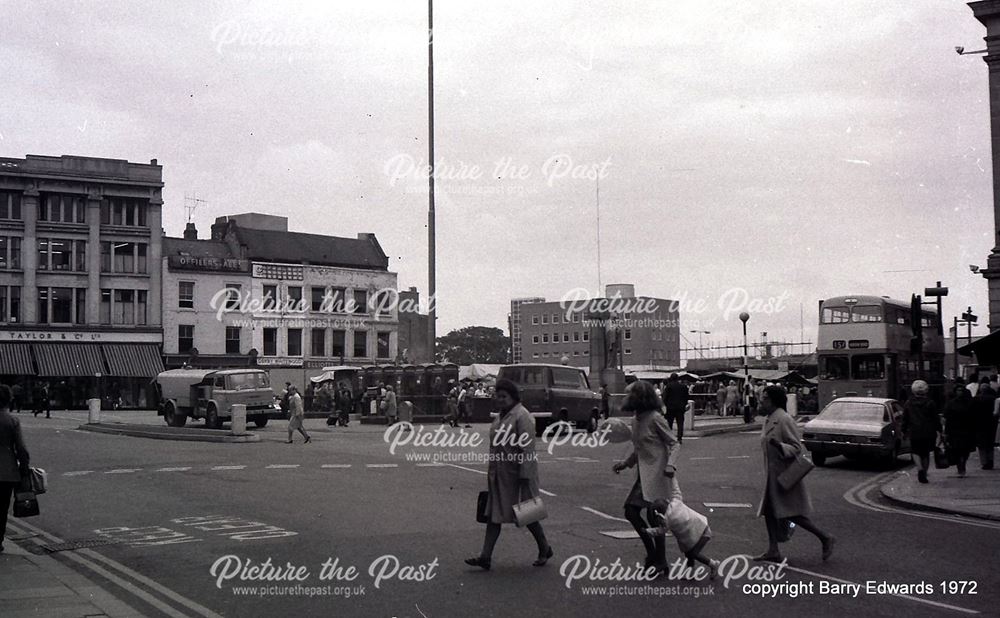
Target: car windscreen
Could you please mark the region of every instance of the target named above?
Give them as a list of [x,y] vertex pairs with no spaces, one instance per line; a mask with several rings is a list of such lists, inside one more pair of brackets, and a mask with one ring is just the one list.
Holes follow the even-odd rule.
[[232,390],[245,390],[263,388],[267,388],[268,384],[267,375],[262,373],[246,373],[242,374],[230,374],[229,379]]
[[832,420],[854,422],[885,422],[885,406],[879,403],[841,402],[834,401],[827,406],[819,416],[824,420]]

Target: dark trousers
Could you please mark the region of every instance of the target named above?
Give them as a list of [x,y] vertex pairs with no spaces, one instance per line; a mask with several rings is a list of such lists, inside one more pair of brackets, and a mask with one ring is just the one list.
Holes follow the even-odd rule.
[[681,441],[683,437],[685,412],[685,409],[675,410],[668,410],[666,416],[667,423],[672,431],[674,427],[675,420],[677,424],[677,428],[676,432],[678,440]]
[[0,548],[2,548],[4,536],[6,531],[7,519],[13,493],[18,484],[15,482],[0,482]]
[[625,516],[639,535],[647,553],[646,566],[666,564],[666,548],[664,536],[660,535],[653,537],[646,533],[647,528],[660,526],[659,520],[655,518],[651,507],[646,509],[648,524],[642,517],[642,509],[636,506],[625,505]]

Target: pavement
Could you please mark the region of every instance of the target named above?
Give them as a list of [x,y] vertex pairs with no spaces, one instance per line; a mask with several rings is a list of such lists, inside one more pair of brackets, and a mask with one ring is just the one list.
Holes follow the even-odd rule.
[[121,618],[143,616],[140,612],[131,607],[100,586],[49,556],[30,553],[8,538],[4,544],[4,552],[0,554],[0,616],[7,618],[23,618],[41,616],[57,618],[96,617]]
[[929,469],[929,484],[917,483],[915,468],[911,468],[881,485],[881,494],[892,502],[915,509],[1000,521],[1000,470],[982,470],[977,452],[968,460],[966,477],[959,477],[954,466],[943,470]]

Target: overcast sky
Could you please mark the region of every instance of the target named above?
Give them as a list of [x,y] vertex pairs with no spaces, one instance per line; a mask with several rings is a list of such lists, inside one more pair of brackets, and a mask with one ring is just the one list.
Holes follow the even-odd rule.
[[[598,292],[595,182],[581,173],[600,169],[601,282],[632,282],[641,295],[704,301],[705,312],[681,311],[685,329],[713,330],[707,341],[737,340],[740,322],[717,306],[731,288],[744,288],[751,299],[782,299],[780,313],[754,312],[749,329],[753,338],[799,339],[801,305],[806,338],[814,341],[818,299],[848,293],[886,294],[903,299],[940,279],[952,289],[944,307],[947,321],[970,304],[986,324],[986,280],[969,272],[968,264],[985,265],[993,234],[986,64],[977,56],[958,56],[953,46],[980,49],[985,31],[962,1],[936,0],[553,2],[438,0],[435,4],[436,149],[440,175],[437,205],[439,334],[474,323],[505,327],[510,297],[543,296],[553,301],[576,287]],[[164,168],[164,227],[174,237],[183,230],[185,193],[207,200],[194,215],[203,238],[215,216],[251,211],[288,215],[293,230],[344,236],[375,232],[404,288],[414,285],[427,294],[426,181],[418,168],[427,158],[426,3],[373,0],[368,2],[171,2],[167,3],[5,2],[0,26],[1,156],[78,154],[145,162],[155,157]]]

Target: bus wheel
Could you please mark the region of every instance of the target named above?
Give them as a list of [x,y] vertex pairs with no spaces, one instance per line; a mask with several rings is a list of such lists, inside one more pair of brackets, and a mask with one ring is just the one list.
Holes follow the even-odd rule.
[[812,453],[812,459],[813,463],[817,466],[824,466],[826,462],[826,455],[819,453]]
[[267,424],[269,419],[265,417],[261,418],[258,418],[254,419],[255,426],[258,428],[262,428],[266,427]]
[[182,427],[186,424],[187,416],[183,414],[178,413],[174,404],[172,401],[167,401],[164,406],[164,417],[168,426],[173,427]]
[[218,414],[217,408],[214,404],[210,404],[206,411],[205,424],[208,429],[219,429],[223,426]]

